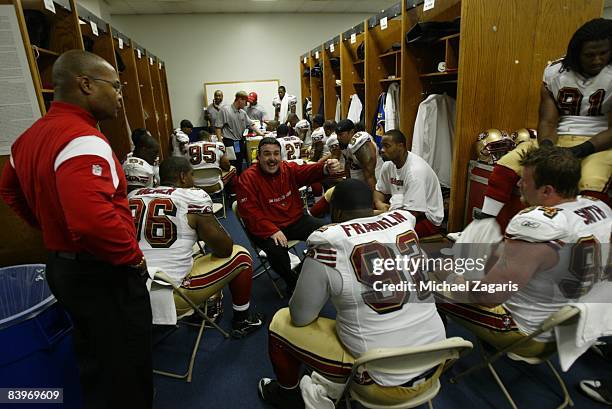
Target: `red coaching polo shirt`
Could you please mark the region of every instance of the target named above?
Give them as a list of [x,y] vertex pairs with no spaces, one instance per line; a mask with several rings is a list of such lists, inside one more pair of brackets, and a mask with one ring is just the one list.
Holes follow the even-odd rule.
[[10,160],[6,162],[0,180],[0,197],[22,217],[32,225],[41,229],[46,248],[53,251],[87,252],[100,259],[116,265],[139,263],[143,255],[137,244],[134,223],[128,205],[124,173],[106,138],[96,127],[96,121],[92,115],[80,107],[67,103],[53,102],[47,114],[36,122],[12,144]]

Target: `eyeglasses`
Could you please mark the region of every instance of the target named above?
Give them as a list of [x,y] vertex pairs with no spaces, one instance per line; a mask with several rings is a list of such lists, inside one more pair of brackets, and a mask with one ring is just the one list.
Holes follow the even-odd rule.
[[81,77],[87,77],[95,81],[101,81],[109,84],[114,88],[117,93],[122,93],[122,84],[119,82],[112,81],[100,78],[91,77],[86,75],[82,75]]

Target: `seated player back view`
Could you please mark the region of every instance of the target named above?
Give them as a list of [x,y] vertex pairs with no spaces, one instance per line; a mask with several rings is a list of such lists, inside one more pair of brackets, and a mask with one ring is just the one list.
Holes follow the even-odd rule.
[[[300,367],[303,362],[322,375],[337,381],[345,379],[351,372],[351,367],[356,357],[371,349],[416,346],[445,340],[445,330],[434,303],[431,294],[405,291],[374,291],[375,281],[390,283],[417,282],[421,276],[406,274],[399,270],[386,270],[380,275],[372,275],[374,254],[383,259],[395,259],[396,255],[420,255],[420,250],[414,227],[415,218],[407,211],[401,209],[373,217],[372,192],[364,182],[350,179],[337,185],[331,200],[333,224],[325,226],[311,234],[308,240],[308,252],[293,296],[288,307],[277,312],[269,326],[269,353],[277,380],[263,378],[259,384],[259,397],[278,408],[304,408],[298,385],[301,374]],[[440,375],[442,366],[421,371],[392,374],[370,371],[358,386],[360,394],[376,397],[371,399],[391,406],[402,402],[428,388]],[[320,317],[319,313],[330,298],[337,312],[336,320]]]
[[[249,313],[252,278],[252,260],[247,250],[234,244],[212,213],[212,201],[205,191],[193,188],[193,171],[185,157],[170,157],[162,162],[160,169],[160,187],[138,189],[129,194],[129,204],[135,223],[139,245],[144,254],[150,269],[164,271],[196,305],[201,304],[228,283],[231,291],[233,306],[232,335],[239,338],[263,326],[263,315]],[[153,291],[151,297],[154,324],[168,325],[176,322],[176,316],[189,312],[190,307],[180,296],[174,295],[174,303],[165,299],[156,299]],[[204,240],[213,253],[193,260],[192,248],[198,240]],[[242,271],[238,268],[247,266]]]
[[[203,131],[200,134],[201,141],[190,143],[187,147],[187,157],[191,165],[194,170],[203,169],[219,169],[225,171],[230,170],[230,163],[225,153],[225,145],[221,142],[212,142],[210,133]],[[220,176],[207,178],[195,177],[194,182],[195,186],[208,186],[218,184],[221,179],[221,174]]]
[[286,124],[282,124],[277,127],[276,133],[276,137],[279,142],[281,146],[281,159],[285,161],[293,161],[301,158],[301,149],[304,142],[297,136],[289,136],[289,128]]
[[140,136],[135,139],[135,147],[133,152],[131,153],[123,164],[123,168],[127,182],[127,189],[128,193],[136,189],[144,187],[153,187],[155,183],[157,163],[160,148],[156,139],[145,129],[139,128],[132,133]]

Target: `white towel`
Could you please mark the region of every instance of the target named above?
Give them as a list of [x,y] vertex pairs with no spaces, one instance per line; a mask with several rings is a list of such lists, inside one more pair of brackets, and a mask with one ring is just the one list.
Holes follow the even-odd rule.
[[300,384],[301,393],[305,404],[305,409],[335,409],[334,401],[340,397],[344,389],[344,384],[332,382],[316,372],[313,372],[311,376],[306,375],[301,379]]
[[347,118],[352,121],[356,124],[360,122],[361,114],[363,106],[357,94],[353,94],[350,98],[351,99],[348,113]]
[[147,280],[147,288],[150,293],[150,301],[152,313],[153,324],[158,325],[175,325],[177,321],[176,309],[174,301],[173,288],[171,285],[160,281],[156,281],[154,286],[151,280],[159,269],[154,266],[148,266],[149,280]]
[[385,131],[393,130],[400,128],[400,116],[398,111],[400,107],[399,98],[400,89],[399,84],[394,82],[395,83],[390,84],[385,98],[385,106],[384,110],[385,114]]
[[340,97],[337,97],[335,115],[335,121],[338,122],[341,120],[341,102]]
[[566,325],[562,325],[555,327],[555,333],[561,368],[566,373],[574,362],[601,337],[612,335],[612,314],[610,314],[612,304],[604,301],[612,301],[612,282],[602,282],[595,285],[595,287],[578,302],[569,304],[580,309],[580,314],[578,320],[574,320]]

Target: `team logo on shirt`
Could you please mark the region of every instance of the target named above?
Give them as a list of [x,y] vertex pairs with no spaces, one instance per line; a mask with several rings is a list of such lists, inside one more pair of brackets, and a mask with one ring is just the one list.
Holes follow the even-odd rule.
[[93,165],[92,166],[92,174],[97,176],[101,176],[102,174],[102,169],[101,165],[95,164]]
[[404,186],[404,181],[399,179],[393,178],[393,176],[390,180],[390,183],[393,185],[400,186]]

